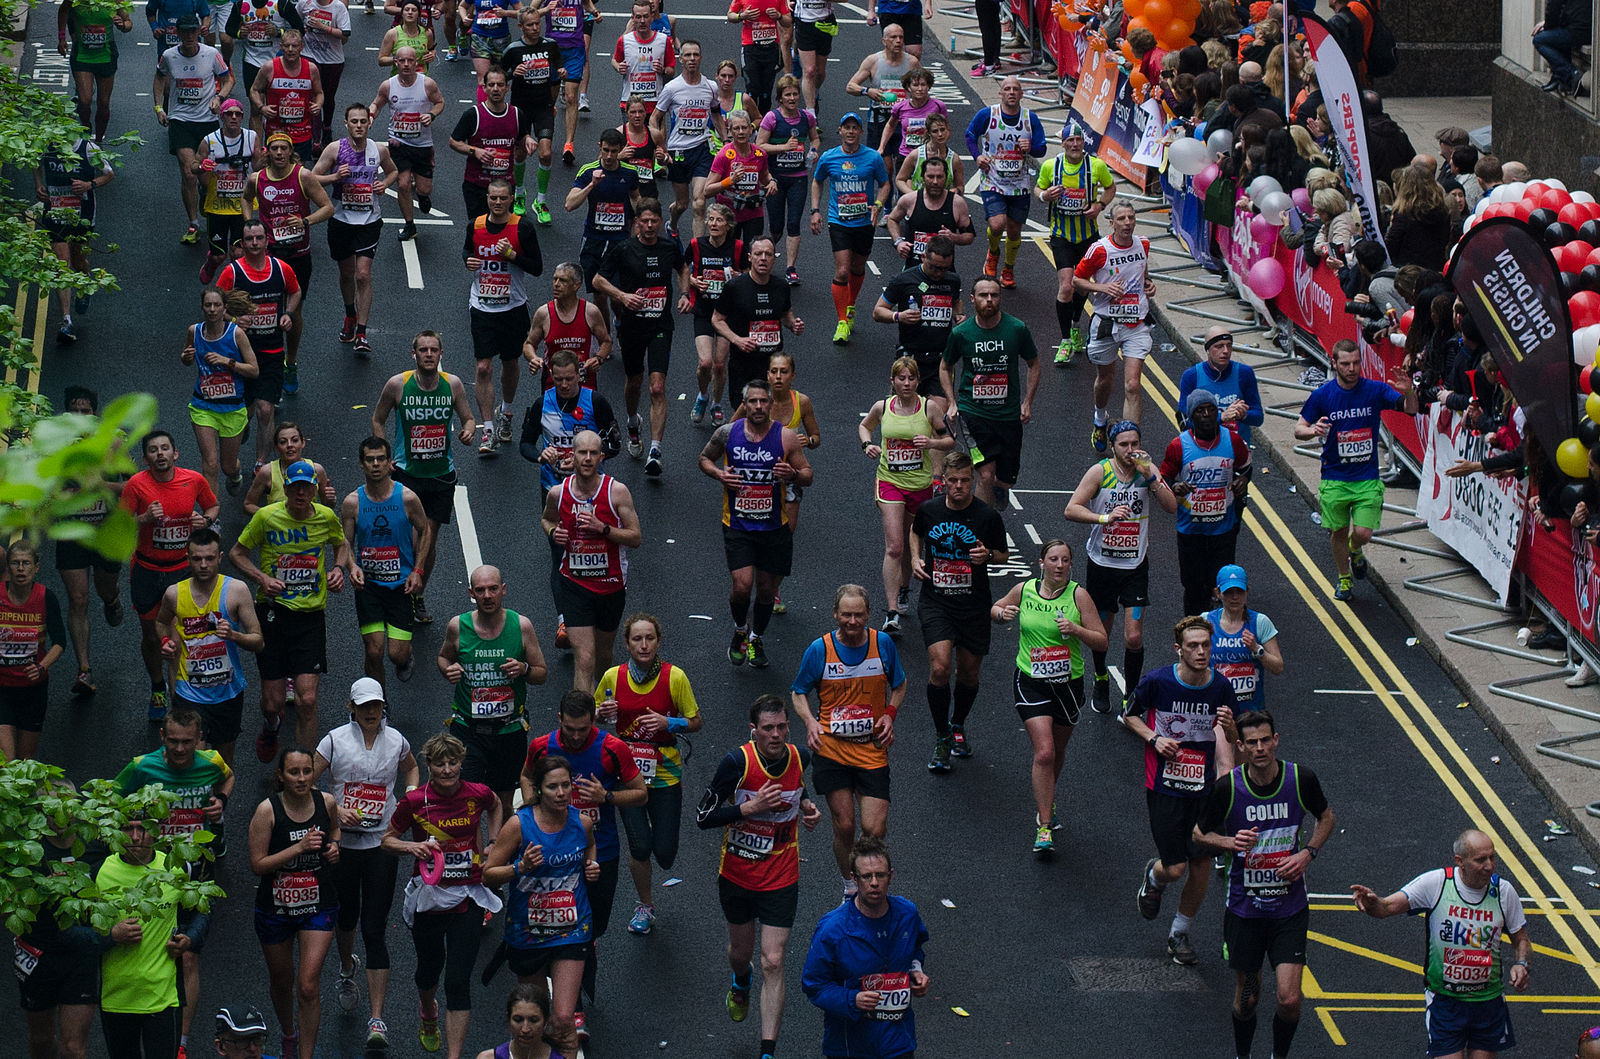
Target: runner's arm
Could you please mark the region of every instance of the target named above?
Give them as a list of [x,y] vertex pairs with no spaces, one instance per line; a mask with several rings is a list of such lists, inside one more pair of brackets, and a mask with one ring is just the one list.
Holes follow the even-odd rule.
[[254,653],[260,652],[264,646],[264,637],[251,593],[242,582],[230,586],[230,599],[224,602],[231,603],[234,616],[230,621],[235,634],[229,638],[242,649]]
[[699,829],[706,830],[724,827],[745,815],[740,806],[733,803],[732,799],[743,769],[743,755],[738,749],[729,752],[721,761],[710,783],[705,789],[696,811],[696,821]]
[[641,523],[631,492],[624,484],[613,481],[611,501],[621,525],[614,529],[608,529],[605,536],[623,547],[636,548],[642,546],[643,538]]
[[[371,415],[370,424],[371,435],[384,436],[386,423],[389,415],[396,405],[401,388],[401,378],[397,374],[387,382]],[[260,484],[264,494],[265,490],[262,475],[268,472],[268,468],[263,467],[262,471],[258,471],[256,481],[252,486],[252,494]]]
[[[331,218],[335,210],[322,179],[301,168],[301,187],[308,200],[317,208],[302,220],[307,229]],[[326,182],[333,182],[331,178]]]
[[[412,575],[417,581],[412,595],[422,590],[422,570],[427,568],[431,560],[436,540],[436,535],[431,522],[427,517],[419,496],[409,488],[399,487],[404,489],[403,506],[413,530],[413,550],[415,557]],[[348,538],[353,541],[355,537],[347,531]],[[412,581],[408,578],[407,585]]]

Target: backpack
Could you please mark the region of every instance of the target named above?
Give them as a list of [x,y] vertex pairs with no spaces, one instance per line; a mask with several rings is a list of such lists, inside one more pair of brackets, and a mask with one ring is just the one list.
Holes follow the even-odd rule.
[[1397,43],[1393,34],[1382,17],[1377,5],[1372,3],[1369,7],[1373,25],[1370,42],[1366,58],[1367,64],[1367,71],[1370,77],[1383,77],[1394,73],[1398,66]]

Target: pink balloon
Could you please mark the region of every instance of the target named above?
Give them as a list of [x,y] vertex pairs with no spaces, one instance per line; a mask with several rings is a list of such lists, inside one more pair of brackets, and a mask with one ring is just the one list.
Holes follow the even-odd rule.
[[1286,283],[1286,277],[1283,267],[1273,258],[1268,257],[1258,261],[1251,267],[1247,276],[1247,284],[1253,292],[1264,300],[1275,298],[1283,290]]
[[1251,235],[1258,248],[1264,251],[1270,251],[1278,237],[1279,229],[1264,216],[1258,215],[1251,219],[1250,224]]
[[1312,211],[1312,205],[1309,193],[1305,188],[1295,188],[1291,194],[1291,198],[1296,208],[1304,215],[1309,215]]
[[1192,187],[1196,196],[1204,197],[1209,187],[1219,175],[1219,167],[1215,164],[1210,164],[1192,179]]

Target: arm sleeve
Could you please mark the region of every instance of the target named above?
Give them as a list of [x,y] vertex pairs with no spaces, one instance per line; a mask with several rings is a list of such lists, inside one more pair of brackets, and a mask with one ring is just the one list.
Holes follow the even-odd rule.
[[1188,397],[1198,385],[1199,365],[1192,365],[1185,369],[1180,378],[1178,396],[1175,409],[1180,425],[1184,426],[1187,422],[1187,417],[1184,411],[1186,407]]
[[1239,365],[1239,395],[1245,400],[1249,410],[1243,422],[1247,425],[1258,426],[1263,424],[1265,415],[1264,406],[1259,391],[1258,382],[1254,372],[1245,365]]
[[1523,450],[1520,446],[1515,449],[1488,457],[1481,461],[1485,472],[1513,469],[1520,470],[1525,466],[1526,458]]
[[523,252],[517,259],[516,265],[530,276],[541,276],[544,269],[542,252],[536,227],[533,222],[524,217],[518,221],[518,239]]
[[833,930],[830,920],[826,918],[819,925],[810,945],[802,971],[802,989],[813,1004],[825,1012],[854,1022],[859,1021],[863,1013],[856,1009],[853,1002],[855,991],[845,985],[833,954],[832,934]]
[[1037,113],[1030,110],[1030,154],[1035,157],[1043,157],[1047,150],[1047,140],[1043,124]]
[[1327,811],[1329,803],[1314,771],[1302,766],[1298,770],[1300,800],[1303,807],[1314,815],[1320,817]]
[[46,632],[52,644],[61,646],[65,648],[69,642],[58,599],[53,590],[46,589],[45,599],[46,607]]
[[906,678],[898,653],[897,647],[888,634],[881,631],[877,631],[880,655],[888,664],[888,668],[891,688],[899,688],[905,684]]
[[277,12],[289,26],[296,28],[304,32],[304,21],[296,6],[283,0],[279,0],[277,7]]
[[1232,802],[1232,775],[1230,773],[1215,779],[1198,823],[1201,830],[1206,833],[1221,833],[1221,829],[1225,823]]
[[458,120],[451,133],[451,139],[465,142],[476,130],[476,107],[464,112]]
[[741,815],[738,807],[731,802],[742,768],[741,753],[736,750],[726,755],[720,763],[698,806],[696,820],[700,829],[707,830],[724,827],[733,822]]
[[978,136],[987,130],[990,119],[990,108],[984,107],[977,111],[967,128],[965,134],[965,140],[971,157],[976,158],[980,155]]

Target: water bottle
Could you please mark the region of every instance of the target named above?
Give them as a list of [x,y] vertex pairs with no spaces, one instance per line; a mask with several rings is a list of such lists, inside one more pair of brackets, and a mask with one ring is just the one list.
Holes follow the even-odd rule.
[[956,35],[954,31],[951,32],[950,43],[948,51],[948,55],[953,59],[957,56],[956,43]]
[[908,309],[915,314],[916,318],[914,322],[920,324],[921,310],[918,300],[916,296],[912,296],[909,300],[908,305]]

